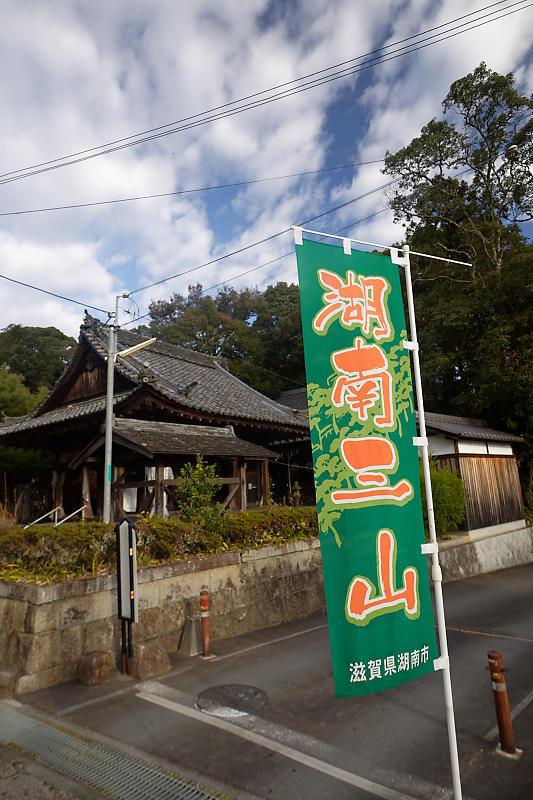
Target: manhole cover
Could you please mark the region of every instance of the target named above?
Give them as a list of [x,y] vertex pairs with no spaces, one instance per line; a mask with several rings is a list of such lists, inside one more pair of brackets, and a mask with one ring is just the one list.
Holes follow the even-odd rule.
[[269,696],[263,691],[256,687],[245,685],[236,685],[230,684],[209,688],[197,696],[195,700],[195,707],[208,714],[219,717],[235,717],[259,713],[269,702]]

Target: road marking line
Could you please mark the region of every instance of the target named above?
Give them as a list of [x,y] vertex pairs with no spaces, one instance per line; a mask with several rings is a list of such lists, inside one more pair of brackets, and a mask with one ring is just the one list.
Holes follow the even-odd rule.
[[[511,711],[511,719],[515,719],[533,700],[533,690],[523,698]],[[498,736],[499,732],[498,726],[494,726],[484,737],[484,739],[489,741],[494,740]]]
[[533,639],[522,637],[517,636],[493,633],[480,631],[469,629],[447,626],[446,625],[446,629],[452,631],[481,636],[492,638],[499,638],[526,642],[533,643]]
[[250,646],[234,652],[229,653],[219,656],[215,656],[211,659],[211,663],[229,658],[257,649],[289,640],[311,632],[323,629],[328,627],[328,623],[325,623],[314,627],[265,642]]
[[364,790],[369,793],[384,800],[416,800],[411,796],[397,791],[347,771],[283,744],[269,739],[252,731],[238,727],[222,719],[205,715],[204,713],[163,697],[145,691],[137,692],[136,697],[209,725],[249,741],[343,782]]
[[[84,708],[89,707],[119,696],[137,691],[141,682],[135,681],[135,682],[121,689],[71,705],[59,710],[49,712],[62,717]],[[167,679],[182,674],[195,668],[197,664],[189,664],[184,667],[178,668],[162,676],[161,679]]]

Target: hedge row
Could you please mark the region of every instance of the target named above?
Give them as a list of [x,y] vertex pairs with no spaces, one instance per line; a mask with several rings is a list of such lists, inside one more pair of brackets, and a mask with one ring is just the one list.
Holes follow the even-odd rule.
[[[207,514],[199,521],[192,522],[177,518],[152,517],[139,520],[138,561],[140,565],[158,564],[194,556],[227,551],[253,549],[273,544],[282,545],[296,539],[319,535],[315,508],[295,508],[272,505],[232,515]],[[115,535],[113,526],[95,522],[87,522],[54,527],[50,525],[36,525],[26,529],[16,528],[0,537],[0,578],[4,580],[47,583],[75,577],[113,573],[116,567]]]

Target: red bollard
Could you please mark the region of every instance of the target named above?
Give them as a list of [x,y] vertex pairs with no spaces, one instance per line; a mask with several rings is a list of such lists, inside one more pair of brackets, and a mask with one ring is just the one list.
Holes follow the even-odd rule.
[[500,744],[502,752],[510,755],[518,755],[520,752],[516,748],[505,678],[503,674],[505,670],[503,666],[501,653],[497,651],[488,651],[489,668],[491,679],[497,720],[499,732]]
[[205,659],[211,657],[211,640],[210,629],[209,606],[209,598],[207,589],[200,592],[200,610],[201,620],[202,642],[202,655]]

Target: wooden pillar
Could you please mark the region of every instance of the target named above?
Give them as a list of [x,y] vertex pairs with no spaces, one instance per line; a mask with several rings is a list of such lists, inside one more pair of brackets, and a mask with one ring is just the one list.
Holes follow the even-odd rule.
[[159,515],[163,515],[164,509],[164,467],[159,462],[155,468],[154,506],[154,514]]
[[[230,501],[229,505],[230,509],[235,511],[240,508],[240,486],[238,491],[235,493]],[[240,485],[240,479],[239,462],[237,458],[232,460],[232,477],[238,480]],[[235,485],[231,485],[231,489],[233,489]]]
[[268,505],[270,498],[270,492],[269,469],[269,464],[267,459],[262,461],[261,477],[262,481],[262,505]]
[[[123,488],[119,488],[116,495],[117,504],[123,513],[124,499],[124,492]],[[125,471],[125,467],[117,467],[115,473],[115,480],[118,484],[123,479]]]
[[63,486],[65,475],[64,470],[60,468],[54,470],[52,476],[53,498],[53,507],[59,507],[57,514],[58,520],[64,516],[63,503]]
[[91,518],[94,516],[91,501],[89,472],[88,467],[85,463],[82,468],[82,502],[87,506],[84,513],[85,517],[89,517]]
[[247,491],[246,468],[246,461],[242,461],[240,464],[240,506],[241,510],[247,510]]

